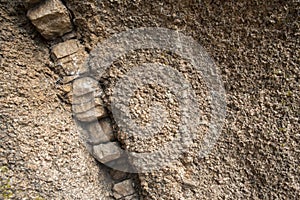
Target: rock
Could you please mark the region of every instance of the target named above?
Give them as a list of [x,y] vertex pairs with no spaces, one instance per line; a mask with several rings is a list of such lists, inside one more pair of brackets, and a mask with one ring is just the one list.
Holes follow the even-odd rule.
[[[98,121],[94,121],[96,122],[89,123],[87,126],[88,131],[89,133],[89,137],[88,139],[91,144],[97,145],[101,143],[106,143],[114,140],[115,138],[113,134],[113,132],[110,124],[106,124],[106,126],[110,126],[110,128],[108,128],[104,129]],[[106,130],[110,129],[109,130],[109,131]],[[102,121],[101,119],[100,121]]]
[[99,121],[100,125],[102,128],[103,132],[107,135],[113,135],[113,131],[112,122],[110,119],[111,118],[104,118],[100,120]]
[[72,93],[72,97],[71,101],[73,106],[79,104],[84,104],[91,101],[95,98],[94,96],[94,92],[92,92],[79,96],[74,96],[73,94],[73,90]]
[[132,180],[128,179],[128,180],[123,181],[114,185],[113,188],[113,195],[116,199],[120,199],[120,198],[128,196],[134,194],[135,192],[133,185]]
[[[101,106],[103,106],[103,100],[98,97],[94,97],[96,98],[91,98],[91,100],[80,104],[73,104],[72,107],[73,112],[77,114],[86,112],[90,110],[94,107]],[[93,94],[92,96],[94,96]]]
[[97,81],[94,79],[90,77],[81,77],[83,78],[76,79],[73,83],[73,91],[74,95],[79,96],[81,96],[94,91],[99,90],[97,91],[101,90],[99,86]]
[[80,121],[85,122],[89,122],[97,120],[98,118],[102,118],[106,116],[107,114],[105,107],[101,106],[96,106],[91,109],[87,111],[82,113],[78,113],[76,114],[76,118]]
[[52,47],[51,52],[53,59],[55,60],[66,57],[77,52],[80,48],[80,44],[78,40],[74,39],[72,39],[58,44]]
[[83,74],[87,72],[88,72],[88,66],[86,62],[89,55],[82,49],[79,50],[79,51],[75,53],[64,58],[58,59],[56,62],[56,66],[58,66],[62,67],[63,70],[66,75]]
[[112,179],[115,180],[120,181],[126,178],[127,177],[127,173],[125,172],[113,169],[112,168],[109,172]]
[[61,81],[62,84],[67,84],[75,80],[75,79],[79,77],[79,75],[73,75],[71,76],[64,76]]
[[138,195],[134,194],[134,195],[127,196],[122,199],[123,200],[139,200]]
[[38,5],[38,6],[31,9],[27,12],[27,15],[31,21],[44,38],[50,40],[63,35],[68,32],[72,32],[72,26],[69,13],[68,10],[60,0],[47,0]]
[[109,142],[111,143],[101,144],[97,145],[93,147],[93,152],[94,156],[98,161],[102,163],[106,163],[119,158],[121,155],[121,150],[117,143],[115,142]]

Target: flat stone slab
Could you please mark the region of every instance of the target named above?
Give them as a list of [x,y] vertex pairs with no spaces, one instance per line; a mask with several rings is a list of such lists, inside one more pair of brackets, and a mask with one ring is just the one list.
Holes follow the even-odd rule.
[[133,186],[132,180],[128,179],[128,180],[123,181],[114,185],[113,188],[113,196],[117,199],[121,199],[119,198],[130,196],[128,195],[133,195],[135,192],[135,190]]
[[60,0],[46,0],[38,5],[38,6],[31,8],[33,9],[28,10],[27,15],[28,17],[37,29],[45,39],[51,40],[63,35],[68,32],[72,32],[72,25],[69,12],[68,10]]
[[51,53],[54,60],[60,59],[71,55],[79,51],[80,47],[81,47],[79,41],[75,39],[71,39],[61,43],[59,43],[53,46],[51,50]]
[[108,142],[110,143],[95,145],[97,146],[93,146],[93,152],[94,156],[98,161],[102,163],[106,163],[117,159],[121,156],[121,150],[119,146],[116,142]]
[[77,112],[76,117],[79,121],[86,122],[91,122],[97,120],[98,118],[102,118],[106,116],[107,114],[105,107],[101,106],[96,106],[91,109],[87,111],[82,113],[78,113]]

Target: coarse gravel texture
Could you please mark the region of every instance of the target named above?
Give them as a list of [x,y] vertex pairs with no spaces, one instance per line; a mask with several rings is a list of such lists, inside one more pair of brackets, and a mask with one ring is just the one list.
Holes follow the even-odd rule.
[[[74,24],[82,42],[91,51],[97,44],[112,35],[128,29],[143,27],[164,27],[177,30],[198,40],[215,61],[221,72],[227,96],[227,114],[222,134],[209,156],[203,159],[197,159],[197,147],[193,148],[188,155],[158,172],[139,174],[141,189],[144,199],[300,199],[300,137],[299,132],[300,122],[299,45],[299,2],[294,0],[280,1],[207,1],[185,0],[181,1],[107,0],[64,0],[74,16]],[[26,18],[23,7],[18,3],[5,4],[1,2],[1,23],[6,25],[1,30],[0,50],[1,82],[1,129],[4,133],[0,140],[1,166],[0,171],[4,186],[0,188],[2,193],[12,191],[16,197],[28,199],[36,197],[74,199],[77,194],[79,199],[98,199],[110,190],[109,183],[105,181],[103,169],[99,171],[93,159],[89,157],[74,128],[68,108],[56,98],[57,91],[54,84],[56,77],[48,68],[48,48]],[[102,80],[103,86],[110,86],[110,79]],[[146,53],[147,60],[156,59]],[[4,181],[11,177],[9,184]]]
[[0,35],[0,140],[0,199],[105,199],[109,199],[111,184],[108,174],[105,169],[95,162],[86,149],[74,125],[69,107],[58,99],[57,95],[59,91],[56,85],[57,76],[50,70],[49,47],[34,29],[29,20],[25,17],[26,11],[23,5],[17,2],[6,2],[0,1],[0,22],[1,26]]
[[[112,35],[129,29],[143,27],[164,27],[179,31],[198,40],[216,62],[222,75],[227,97],[227,115],[223,131],[217,143],[209,156],[204,159],[197,159],[197,146],[181,160],[158,172],[139,175],[142,189],[145,199],[300,199],[299,139],[299,93],[300,88],[299,79],[300,74],[299,59],[299,2],[291,0],[285,1],[248,1],[244,0],[234,1],[201,1],[191,0],[175,1],[169,0],[161,1],[127,0],[101,1],[91,0],[87,1],[73,0],[65,0],[75,17],[74,23],[88,49],[92,50],[95,45]],[[110,84],[110,79],[106,79],[107,83],[103,80],[104,87]],[[126,66],[130,64],[120,62],[118,66]]]

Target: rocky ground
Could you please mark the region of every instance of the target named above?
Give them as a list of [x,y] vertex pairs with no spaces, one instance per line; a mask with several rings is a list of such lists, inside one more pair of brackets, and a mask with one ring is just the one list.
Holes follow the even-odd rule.
[[[134,179],[141,199],[300,199],[300,193],[300,151],[299,118],[300,108],[299,25],[299,3],[295,1],[242,1],[232,2],[187,0],[181,1],[96,1],[64,0],[65,5],[71,13],[74,35],[87,53],[94,48],[97,43],[120,31],[142,27],[163,27],[179,31],[198,40],[215,61],[220,70],[226,91],[227,115],[222,133],[208,157],[200,159],[196,156],[200,146],[193,147],[189,153],[172,165],[155,172],[138,174],[139,181]],[[113,192],[123,187],[117,184],[112,188],[111,174],[107,174],[108,168],[96,163],[88,153],[73,122],[67,96],[62,94],[68,90],[57,81],[63,73],[53,62],[57,57],[50,59],[50,48],[66,39],[52,39],[64,35],[43,33],[44,28],[38,29],[42,36],[25,16],[30,5],[2,0],[0,9],[1,35],[0,45],[1,89],[1,108],[0,175],[1,179],[0,198],[31,199],[95,199],[110,198]],[[133,65],[143,61],[165,62],[177,69],[182,65],[180,58],[168,53],[146,51],[129,55],[113,65],[100,82],[107,97],[111,97],[111,90],[120,73],[116,68],[124,72]],[[195,74],[188,70],[185,74],[188,80],[195,86],[201,105],[207,105],[205,99],[205,87],[197,81],[193,81]],[[119,140],[137,151],[141,141],[132,141],[122,137],[122,133]],[[67,21],[63,21],[66,33],[72,28]],[[163,89],[155,86],[152,93],[164,93]],[[29,15],[33,24],[38,27],[35,16]],[[158,95],[157,100],[162,101],[164,97]],[[156,144],[152,142],[147,147],[152,148]],[[176,112],[175,105],[168,109]],[[164,134],[162,141],[169,136]],[[109,105],[109,98],[104,101]],[[163,54],[166,58],[158,56]]]

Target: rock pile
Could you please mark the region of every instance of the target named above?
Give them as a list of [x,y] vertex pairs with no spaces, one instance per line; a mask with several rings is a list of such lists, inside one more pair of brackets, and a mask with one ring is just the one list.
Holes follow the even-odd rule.
[[107,110],[104,106],[101,96],[103,92],[97,81],[87,76],[79,78],[79,76],[87,73],[89,69],[86,62],[88,55],[84,47],[76,38],[76,34],[72,33],[73,27],[68,9],[60,0],[26,0],[25,2],[34,6],[28,10],[27,16],[43,37],[48,40],[64,41],[51,46],[51,57],[54,62],[55,67],[60,69],[61,75],[64,76],[62,82],[72,105],[72,109],[76,119],[83,129],[85,133],[84,137],[89,151],[98,161],[104,164],[110,163],[111,165],[118,166],[119,170],[111,169],[109,173],[114,181],[112,192],[112,196],[116,199],[139,199],[132,179],[129,173],[123,172],[122,169],[126,171],[129,165],[127,157],[115,137],[111,120],[108,116]]

